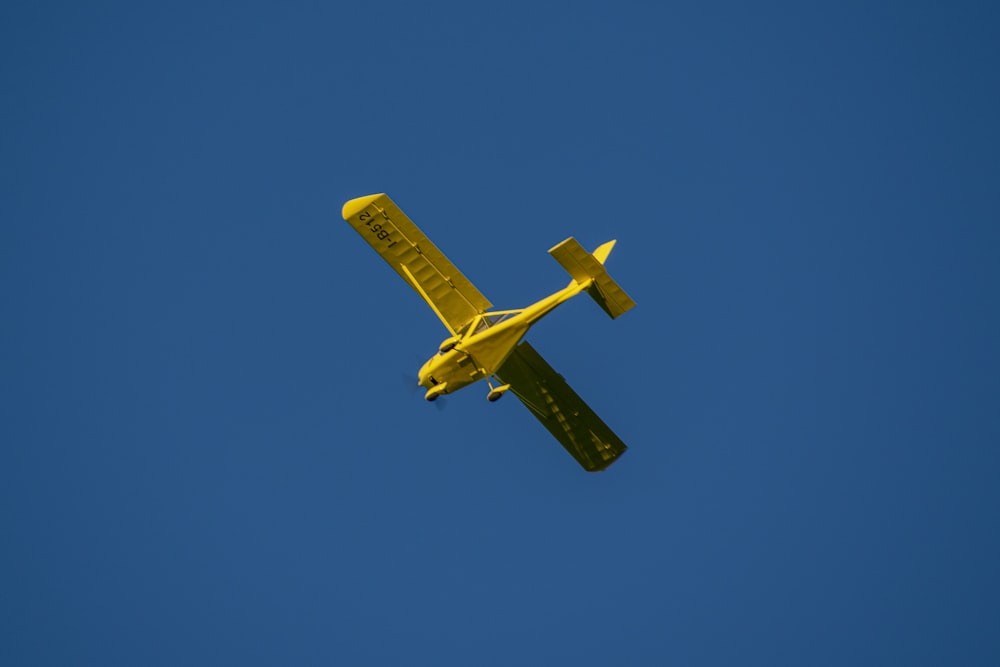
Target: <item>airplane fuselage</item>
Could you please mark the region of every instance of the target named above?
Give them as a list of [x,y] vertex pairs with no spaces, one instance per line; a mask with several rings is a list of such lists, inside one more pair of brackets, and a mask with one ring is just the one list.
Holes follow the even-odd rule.
[[590,282],[572,284],[561,290],[492,325],[483,320],[492,314],[485,313],[472,322],[467,333],[452,346],[446,346],[423,365],[418,373],[419,385],[428,390],[427,399],[432,400],[442,394],[451,393],[494,374],[521,339],[535,323],[562,303],[575,296],[588,287]]

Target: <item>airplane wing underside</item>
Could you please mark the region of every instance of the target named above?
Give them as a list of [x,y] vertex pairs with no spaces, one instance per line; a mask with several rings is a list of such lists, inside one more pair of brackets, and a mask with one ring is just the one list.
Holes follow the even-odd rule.
[[395,204],[386,194],[377,194],[351,200],[344,205],[342,213],[344,218],[431,307],[453,335],[478,314],[487,310],[492,305]]
[[550,432],[587,471],[598,471],[607,468],[628,448],[569,386],[561,376],[526,342],[521,342],[498,369],[497,375],[504,383],[512,385],[510,390],[535,415]]

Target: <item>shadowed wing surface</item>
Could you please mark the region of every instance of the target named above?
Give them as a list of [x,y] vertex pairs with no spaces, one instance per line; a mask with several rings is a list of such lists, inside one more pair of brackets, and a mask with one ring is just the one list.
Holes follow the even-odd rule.
[[610,465],[628,448],[569,386],[561,376],[526,342],[521,342],[498,369],[497,375],[504,383],[512,385],[510,390],[535,415],[550,432],[587,471],[601,471]]
[[378,194],[352,199],[343,206],[342,216],[429,305],[453,334],[458,331],[476,315],[488,309],[492,305],[395,204],[386,194]]

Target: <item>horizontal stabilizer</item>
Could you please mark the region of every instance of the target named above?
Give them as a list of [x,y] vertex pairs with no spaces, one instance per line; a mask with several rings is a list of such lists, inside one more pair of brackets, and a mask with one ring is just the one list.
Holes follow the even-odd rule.
[[548,251],[567,271],[577,284],[587,284],[586,291],[610,317],[616,318],[634,307],[635,303],[609,275],[603,265],[615,243],[611,241],[602,245],[592,254],[587,252],[574,238],[570,237]]

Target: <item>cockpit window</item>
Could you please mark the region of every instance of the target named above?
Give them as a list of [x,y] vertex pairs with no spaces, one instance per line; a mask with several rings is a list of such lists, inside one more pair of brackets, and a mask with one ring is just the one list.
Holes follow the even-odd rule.
[[490,326],[496,325],[508,319],[517,313],[504,313],[502,314],[494,315],[490,315],[484,316],[489,320]]
[[491,324],[487,316],[481,316],[475,324],[475,327],[473,333],[478,333],[488,328]]
[[505,313],[477,315],[466,327],[464,327],[456,334],[463,338],[467,336],[479,333],[490,327],[494,326],[516,315],[519,311]]

